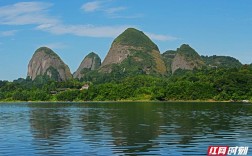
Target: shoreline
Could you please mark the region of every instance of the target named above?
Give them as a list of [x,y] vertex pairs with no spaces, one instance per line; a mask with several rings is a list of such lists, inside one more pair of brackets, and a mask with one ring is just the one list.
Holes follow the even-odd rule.
[[205,100],[176,100],[164,101],[146,100],[120,100],[118,101],[0,101],[0,105],[2,103],[137,103],[135,102],[144,103],[148,103],[146,102],[155,103],[252,103],[251,101],[247,102],[237,101],[223,101]]

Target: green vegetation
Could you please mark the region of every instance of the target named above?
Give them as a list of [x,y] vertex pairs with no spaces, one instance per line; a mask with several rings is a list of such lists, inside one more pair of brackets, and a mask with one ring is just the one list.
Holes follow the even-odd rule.
[[[174,61],[176,62],[177,60],[178,64],[186,64],[187,68],[200,68],[205,65],[202,59],[198,53],[192,48],[188,45],[186,44],[182,44],[176,51],[174,50],[169,50],[163,53],[162,56],[163,59],[165,63],[168,76],[169,75],[171,75],[173,71],[174,70],[178,70],[173,68],[176,67],[172,65]],[[185,68],[184,66],[183,68]]]
[[158,48],[156,44],[147,36],[142,32],[136,29],[132,28],[128,28],[114,40],[110,50],[100,70],[102,72],[106,72],[110,73],[111,71],[114,72],[114,68],[124,72],[123,76],[127,74],[132,75],[140,74],[144,73],[148,75],[166,75],[166,69],[164,61],[163,61]]
[[[133,74],[134,75],[140,73],[144,73],[148,74],[152,72],[153,72],[153,68],[155,68],[156,64],[154,59],[150,53],[145,53],[141,51],[133,50],[131,50],[132,55],[127,58],[119,65],[118,65],[124,72]],[[114,69],[113,71],[115,71]]]
[[[240,101],[245,99],[252,100],[252,65],[245,65],[239,68],[204,68],[200,70],[195,70],[191,71],[181,70],[169,77],[160,77],[142,74],[135,76],[123,76],[119,73],[106,74],[100,77],[98,72],[92,73],[98,77],[89,77],[92,82],[87,82],[87,80],[81,81],[74,79],[63,82],[57,82],[46,76],[39,76],[33,82],[30,78],[24,79],[19,79],[12,82],[4,81],[0,81],[0,100],[3,101],[83,101],[132,100],[158,100],[162,101],[164,100],[168,101],[179,100],[197,100]],[[86,90],[80,90],[81,87],[87,83],[91,86]]]
[[236,59],[232,57],[228,56],[218,56],[215,55],[211,56],[201,56],[206,65],[212,67],[221,67],[234,68],[238,68],[242,66],[242,65],[239,60]]
[[[96,53],[92,52],[90,53],[85,57],[80,66],[76,72],[77,73],[72,74],[75,76],[73,77],[78,77],[79,79],[79,74],[81,74],[80,76],[84,77],[82,76],[84,75],[89,75],[89,72],[94,73],[91,71],[95,70],[99,70],[98,69],[101,65],[101,60],[100,58]],[[92,61],[90,66],[84,66],[83,65],[86,63],[90,64],[90,58],[91,60]],[[81,66],[82,66],[83,66],[82,69],[79,71],[78,71]],[[87,63],[88,58],[89,60]]]
[[46,70],[46,71],[44,75],[52,75],[50,77],[51,79],[56,81],[60,81],[60,77],[59,73],[56,69],[51,66]]
[[143,48],[154,50],[152,49],[158,50],[158,48],[156,44],[150,40],[150,38],[146,36],[143,32],[133,28],[128,28],[114,40],[113,44],[118,43],[122,44],[123,45],[128,45],[138,47],[145,47]]
[[165,52],[162,54],[162,57],[165,63],[167,69],[167,73],[171,74],[172,73],[172,69],[171,68],[172,62],[177,52],[178,51],[173,50],[169,50]]
[[97,69],[100,67],[101,63],[101,59],[100,58],[96,53],[92,52],[88,54],[85,58],[94,58],[93,62],[94,61],[95,62],[94,66],[92,70]]
[[39,48],[35,51],[34,55],[39,52],[43,52],[42,51],[51,56],[53,56],[61,60],[59,56],[52,50],[49,48],[45,47],[41,47]]
[[118,82],[123,79],[129,77],[134,77],[137,75],[144,75],[161,76],[163,76],[156,71],[156,62],[152,55],[149,53],[145,53],[139,50],[135,50],[131,49],[132,55],[128,57],[119,64],[115,64],[109,65],[108,69],[109,68],[111,68],[111,72],[109,73],[99,72],[98,70],[94,70],[92,71],[88,69],[84,69],[80,72],[85,74],[81,79],[81,81],[85,81],[87,82],[89,81],[94,83],[99,84],[110,82]]
[[192,48],[188,45],[187,44],[183,44],[182,46],[181,44],[181,47],[177,49],[177,53],[183,56],[186,56],[184,57],[188,60],[186,61],[192,61],[197,63],[197,65],[203,65],[204,63],[202,59],[198,53]]
[[[187,61],[192,63],[195,64],[200,67],[213,68],[240,68],[243,66],[242,65],[239,60],[229,56],[215,56],[217,55],[209,56],[201,56],[192,48],[188,45],[187,44],[183,44],[176,50],[169,50],[163,53],[162,56],[166,66],[168,75],[171,75],[172,73],[172,63],[177,53],[184,57]],[[179,70],[175,72],[177,73],[177,74],[181,72],[181,70]]]

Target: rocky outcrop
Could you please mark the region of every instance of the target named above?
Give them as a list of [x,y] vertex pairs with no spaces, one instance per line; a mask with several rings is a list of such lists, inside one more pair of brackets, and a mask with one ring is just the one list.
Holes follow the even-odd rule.
[[162,57],[166,66],[167,70],[167,73],[170,75],[172,73],[172,69],[171,68],[172,62],[176,55],[177,51],[173,50],[169,50],[165,52],[162,54]]
[[57,54],[50,49],[46,47],[42,47],[38,49],[37,49],[33,55],[32,58],[29,63],[28,67],[28,71],[27,76],[31,78],[33,81],[37,76],[42,75],[40,76],[46,75],[53,79],[57,81],[64,81],[69,79],[73,77],[72,76],[69,68],[61,59]]
[[137,49],[132,46],[117,44],[112,44],[112,45],[109,51],[102,64],[102,66],[104,66],[112,64],[119,64],[130,55],[130,49]]
[[173,74],[177,69],[189,70],[193,70],[195,68],[200,68],[205,65],[202,59],[198,53],[188,45],[184,44],[179,48],[178,48],[175,56],[173,60],[172,59],[171,69]]
[[100,71],[102,72],[109,73],[115,70],[119,70],[122,72],[133,73],[158,74],[162,74],[162,75],[166,73],[166,68],[161,56],[158,48],[156,44],[151,41],[149,37],[148,37],[142,32],[133,28],[128,28],[114,40],[109,51],[104,60],[101,66]]
[[77,70],[73,75],[74,78],[78,78],[78,79],[82,78],[85,74],[86,73],[89,71],[95,70],[99,68],[101,65],[101,60],[100,58],[96,53],[92,52],[88,54],[83,60]]

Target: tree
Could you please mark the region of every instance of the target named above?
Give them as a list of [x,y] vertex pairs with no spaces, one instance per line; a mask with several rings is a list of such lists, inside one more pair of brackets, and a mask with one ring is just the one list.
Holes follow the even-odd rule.
[[72,101],[76,99],[77,99],[78,96],[80,92],[79,90],[67,90],[62,92],[61,92],[56,95],[56,99],[59,101]]
[[29,96],[27,91],[23,90],[24,91],[20,90],[18,90],[14,92],[12,96],[13,101],[14,100],[23,101],[28,101]]

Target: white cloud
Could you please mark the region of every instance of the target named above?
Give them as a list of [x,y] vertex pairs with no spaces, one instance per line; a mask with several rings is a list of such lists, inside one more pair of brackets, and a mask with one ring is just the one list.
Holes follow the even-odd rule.
[[[44,25],[40,25],[36,28],[39,30],[40,30],[52,33],[53,34],[60,35],[69,34],[77,36],[96,37],[105,37],[114,38],[116,37],[128,28],[131,27],[136,27],[131,25],[113,26],[104,26],[84,25],[52,25],[46,24]],[[174,36],[166,35],[152,33],[146,33],[147,36],[154,40],[165,41],[172,41],[180,39]]]
[[120,11],[126,10],[126,7],[112,7],[114,8],[109,8],[104,11],[109,14],[114,14]]
[[[125,26],[95,26],[87,24],[74,25],[70,25],[62,23],[59,19],[49,15],[48,13],[49,9],[52,5],[51,3],[37,2],[21,2],[16,4],[0,7],[0,25],[25,25],[32,24],[36,25],[36,29],[52,33],[57,35],[68,34],[79,36],[98,37],[114,37],[118,35],[125,30],[129,26],[123,25]],[[86,9],[86,11],[93,11],[101,7],[101,1],[95,1],[93,2],[89,2],[83,5],[82,9]],[[108,12],[113,13],[123,9],[124,8],[113,8]],[[3,32],[2,35],[11,35],[15,33],[15,31],[11,32]]]
[[[117,36],[129,27],[135,27],[130,25],[108,26],[110,25],[104,26],[97,26],[86,24],[73,25],[69,24],[65,24],[58,18],[52,16],[48,13],[53,4],[49,3],[41,2],[20,2],[15,4],[4,6],[0,6],[0,25],[35,25],[35,29],[48,32],[53,34],[60,35],[68,34],[77,36],[96,37],[109,37],[113,38]],[[108,1],[95,1],[86,3],[82,7],[83,11],[92,12],[98,10],[106,13],[111,18],[136,18],[141,17],[141,15],[125,16],[118,14],[121,11],[126,10],[126,7],[118,6],[120,7],[109,7]],[[149,33],[150,38],[157,40],[163,40],[161,41],[170,40],[175,40],[178,38],[174,37],[165,35],[161,35]],[[12,30],[0,32],[0,36],[11,36],[15,34],[18,30]],[[55,44],[59,47],[59,44]]]
[[150,37],[150,38],[154,40],[165,41],[172,41],[180,39],[178,38],[173,36],[158,34],[150,33],[146,33],[146,35]]
[[122,15],[121,12],[127,10],[127,7],[123,6],[121,6],[111,7],[111,1],[113,0],[104,0],[102,1],[96,1],[88,2],[82,5],[81,9],[85,11],[86,12],[98,12],[102,13],[109,18],[123,18],[127,19],[134,18],[139,18],[144,16],[141,14],[126,15]]
[[17,25],[36,24],[54,23],[58,23],[59,21],[58,19],[50,17],[51,16],[47,15],[48,8],[49,8],[53,5],[49,3],[39,2],[21,2],[12,5],[4,6],[0,7],[0,24],[11,25]]
[[36,28],[39,30],[41,30],[49,32],[54,34],[61,35],[66,34],[70,34],[78,36],[97,37],[116,37],[126,29],[129,27],[133,27],[131,26],[126,26],[128,25],[120,26],[102,26],[84,25],[41,25]]
[[93,12],[99,9],[100,7],[101,9],[101,2],[99,1],[92,1],[94,2],[89,2],[82,5],[81,9],[82,9],[86,12]]
[[19,31],[17,30],[10,30],[6,31],[0,31],[0,36],[5,37],[9,36],[13,36]]

